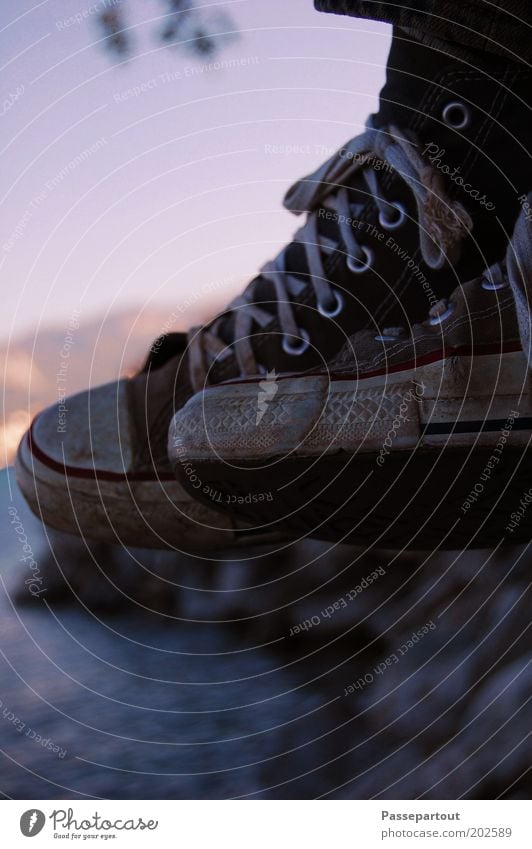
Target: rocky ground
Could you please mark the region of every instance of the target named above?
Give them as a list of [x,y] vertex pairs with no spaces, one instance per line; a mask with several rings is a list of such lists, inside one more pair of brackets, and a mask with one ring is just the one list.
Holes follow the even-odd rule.
[[[152,552],[85,545],[70,537],[52,533],[39,554],[40,595],[31,596],[24,562],[3,573],[0,738],[2,764],[0,788],[5,796],[19,798],[231,798],[522,798],[530,795],[532,752],[530,729],[531,668],[529,554],[521,548],[411,557],[308,542],[276,551],[255,551],[217,561]],[[33,540],[38,529],[27,517]]]

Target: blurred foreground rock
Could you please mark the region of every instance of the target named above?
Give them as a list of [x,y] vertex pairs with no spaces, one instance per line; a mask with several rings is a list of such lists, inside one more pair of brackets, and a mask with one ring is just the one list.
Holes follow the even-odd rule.
[[[234,667],[248,705],[276,705],[289,684],[291,707],[288,717],[282,712],[254,741],[258,756],[246,773],[246,794],[267,798],[495,798],[521,798],[532,789],[526,772],[532,759],[529,700],[532,695],[529,582],[527,553],[511,548],[497,554],[483,551],[399,557],[392,552],[362,552],[350,547],[304,542],[274,551],[237,552],[220,561],[167,553],[87,545],[71,537],[54,533],[42,567],[47,588],[46,601],[52,610],[83,608],[97,618],[99,613],[149,616],[179,645],[180,635],[195,630],[187,645],[201,645],[201,634],[213,630],[242,644],[242,660]],[[261,662],[245,663],[247,649],[269,656],[268,672],[261,671]],[[208,642],[202,651],[215,659],[217,647]],[[21,590],[17,601],[41,605]],[[150,682],[145,681],[146,699],[150,704]]]

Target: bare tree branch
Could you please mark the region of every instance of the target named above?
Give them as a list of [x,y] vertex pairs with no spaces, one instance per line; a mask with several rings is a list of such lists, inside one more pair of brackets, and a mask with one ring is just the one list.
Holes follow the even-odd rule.
[[[191,53],[199,57],[212,56],[219,52],[223,44],[238,37],[233,20],[227,12],[221,8],[204,10],[196,6],[194,0],[160,0],[166,8],[166,12],[159,36],[164,43]],[[103,31],[106,45],[113,53],[122,58],[132,52],[132,41],[126,20],[127,2],[123,0],[106,0],[105,7],[98,18]]]

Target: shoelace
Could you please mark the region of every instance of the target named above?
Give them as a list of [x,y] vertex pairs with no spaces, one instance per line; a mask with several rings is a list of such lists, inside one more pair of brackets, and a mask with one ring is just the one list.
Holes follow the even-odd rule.
[[[429,268],[440,269],[447,261],[454,262],[457,257],[461,239],[472,229],[472,221],[464,207],[448,197],[442,176],[420,156],[417,139],[394,126],[378,129],[369,124],[365,132],[351,140],[312,174],[295,183],[285,196],[284,206],[295,214],[308,213],[307,221],[295,234],[294,241],[300,242],[305,250],[310,284],[314,292],[317,303],[325,314],[334,315],[334,310],[327,312],[336,302],[335,291],[324,273],[323,259],[339,246],[320,234],[318,228],[318,209],[325,207],[334,214],[345,249],[348,268],[355,273],[366,270],[371,263],[370,251],[359,243],[349,221],[366,201],[357,205],[350,203],[348,181],[359,171],[378,210],[381,223],[390,219],[390,210],[397,214],[397,205],[382,198],[375,163],[384,164],[395,171],[407,184],[416,199],[421,254]],[[255,280],[239,296],[231,302],[224,313],[206,328],[194,327],[189,333],[189,373],[193,390],[198,391],[205,385],[209,365],[227,350],[229,344],[220,337],[221,324],[228,312],[233,312],[234,320],[232,348],[241,376],[255,374],[259,370],[251,342],[253,325],[263,328],[272,321],[272,314],[254,302]],[[285,340],[302,340],[302,332],[297,325],[290,296],[301,287],[301,282],[286,271],[286,248],[276,258],[261,269],[261,277],[273,283],[278,321]]]
[[[513,296],[521,344],[530,370],[532,369],[532,220],[523,207],[508,245],[504,261],[495,263],[484,271],[480,279],[480,284],[486,291],[494,291],[510,287]],[[427,318],[429,324],[436,325],[443,324],[453,313],[453,301],[441,298],[430,310]],[[403,326],[384,328],[383,332],[374,338],[379,342],[393,342],[407,336],[408,330]],[[529,204],[532,203],[532,192],[528,197]]]

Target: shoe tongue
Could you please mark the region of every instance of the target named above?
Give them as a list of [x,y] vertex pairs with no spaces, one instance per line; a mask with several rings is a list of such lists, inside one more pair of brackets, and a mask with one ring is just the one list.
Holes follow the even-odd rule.
[[187,345],[187,336],[183,333],[173,332],[159,336],[152,344],[141,371],[145,372],[158,369],[165,365],[171,359],[184,352]]

